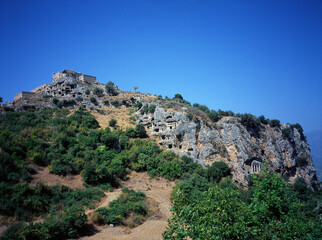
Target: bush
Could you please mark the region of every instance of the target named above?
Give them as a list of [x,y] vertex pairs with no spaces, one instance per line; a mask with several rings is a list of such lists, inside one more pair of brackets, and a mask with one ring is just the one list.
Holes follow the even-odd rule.
[[88,89],[86,89],[85,92],[86,95],[90,95],[90,90]]
[[111,127],[115,127],[117,123],[117,120],[116,120],[112,118],[109,122],[109,126]]
[[248,113],[244,114],[243,114],[240,116],[242,125],[243,125],[248,128],[252,128],[257,129],[258,127],[258,123],[256,121],[256,117],[251,114],[246,114]]
[[263,116],[265,115],[260,115],[257,119],[257,121],[258,123],[267,124],[269,123],[269,119],[267,119]]
[[105,89],[106,87],[106,91],[109,95],[114,96],[118,95],[117,91],[116,90],[113,82],[111,81],[110,81],[106,84]]
[[93,91],[93,94],[99,96],[103,94],[104,90],[100,88],[96,87],[95,87]]
[[59,100],[56,98],[55,98],[51,101],[53,101],[53,104],[57,105],[57,104]]
[[175,93],[175,97],[174,95],[173,100],[180,100],[178,101],[182,100],[183,100],[183,99],[182,95],[177,93],[176,95]]
[[140,102],[139,102],[138,103],[137,102],[135,106],[138,110],[139,109],[144,105]]
[[116,107],[120,106],[119,105],[119,101],[115,100],[111,102],[112,105]]
[[193,118],[193,114],[190,112],[189,111],[186,115],[189,120],[191,121]]
[[[140,192],[137,192],[133,190],[129,190],[128,188],[123,188],[122,193],[117,200],[112,201],[109,208],[100,208],[95,211],[103,217],[106,224],[123,225],[126,223],[125,219],[130,217],[134,215],[141,216],[145,216],[147,213],[147,207],[144,201],[146,197],[144,193]],[[99,219],[102,217],[98,217]]]
[[209,181],[214,182],[218,182],[224,177],[230,175],[230,169],[228,165],[226,163],[222,162],[214,162],[211,166],[207,168],[206,173],[206,175]]
[[148,107],[150,108],[147,110],[151,113],[154,113],[156,108],[156,105],[152,104]]
[[141,138],[146,138],[148,136],[144,127],[142,124],[138,124],[138,126],[137,124],[135,129],[136,135],[136,137]]
[[280,125],[280,121],[276,119],[272,119],[270,122],[270,126],[275,127],[279,127]]
[[109,105],[109,101],[108,100],[104,100],[104,105]]
[[298,179],[297,177],[293,186],[296,192],[298,192],[300,194],[304,194],[306,193],[308,189],[306,183],[304,179],[300,177],[298,177]]
[[98,103],[95,97],[91,97],[90,100],[92,103],[96,105]]

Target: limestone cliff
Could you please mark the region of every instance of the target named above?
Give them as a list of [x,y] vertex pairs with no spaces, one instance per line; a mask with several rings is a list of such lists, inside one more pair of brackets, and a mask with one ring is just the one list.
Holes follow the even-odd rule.
[[[156,136],[160,145],[181,155],[188,154],[205,167],[216,161],[225,161],[232,169],[233,180],[245,186],[247,183],[248,175],[259,171],[264,160],[270,169],[288,178],[291,183],[298,177],[304,178],[309,186],[313,184],[317,181],[316,172],[312,160],[309,147],[304,136],[295,128],[291,128],[289,124],[272,127],[267,124],[261,124],[255,133],[253,129],[249,129],[242,124],[239,117],[223,117],[216,123],[198,120],[189,120],[183,111],[167,111],[158,105],[153,113],[144,114],[141,110],[137,112],[138,119],[137,123],[142,123],[148,129],[150,136]],[[283,134],[283,129],[288,130],[288,135]],[[305,161],[300,167],[299,160]]]

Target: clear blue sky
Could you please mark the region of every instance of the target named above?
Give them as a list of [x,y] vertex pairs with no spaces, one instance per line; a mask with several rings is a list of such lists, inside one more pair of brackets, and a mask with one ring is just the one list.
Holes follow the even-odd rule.
[[16,93],[32,89],[42,84],[51,82],[52,73],[68,69],[96,76],[101,83],[111,80],[123,90],[132,90],[136,84],[142,92],[172,97],[176,93],[181,93],[185,99],[193,103],[205,104],[211,108],[258,115],[263,114],[267,117],[280,119],[282,123],[301,123],[306,132],[322,128],[322,1],[270,0],[265,1],[229,0],[216,1],[168,0],[91,1],[71,0],[58,1],[30,0],[0,0],[0,95],[6,100],[12,100]]

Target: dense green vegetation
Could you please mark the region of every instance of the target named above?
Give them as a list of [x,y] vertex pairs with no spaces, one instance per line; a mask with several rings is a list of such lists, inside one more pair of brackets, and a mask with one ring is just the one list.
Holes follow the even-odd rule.
[[[99,200],[104,194],[99,188],[112,190],[112,186],[118,186],[119,179],[125,179],[130,170],[146,171],[152,176],[163,176],[169,179],[182,178],[185,173],[191,173],[203,171],[202,167],[186,156],[182,160],[172,152],[166,152],[158,147],[154,142],[146,139],[147,135],[142,124],[124,131],[115,128],[98,129],[98,123],[92,115],[83,108],[80,108],[71,115],[68,109],[43,109],[39,111],[11,112],[0,116],[0,214],[12,216],[19,220],[30,221],[36,216],[46,217],[44,223],[18,224],[11,227],[5,234],[4,238],[25,239],[60,239],[75,236],[79,233],[80,228],[86,224],[86,218],[83,207],[92,208],[95,201]],[[124,194],[117,202],[112,203],[111,208],[107,210],[100,210],[99,214],[104,218],[106,223],[113,222],[114,224],[125,223],[130,216],[129,225],[137,224],[142,222],[147,211],[146,207],[143,202],[144,195],[125,189]],[[75,190],[59,185],[51,187],[41,184],[32,187],[29,183],[34,173],[33,164],[43,166],[48,166],[51,172],[58,175],[81,174],[87,189]],[[114,210],[121,211],[121,216],[115,214]],[[69,219],[71,210],[76,212],[72,214],[73,219]]]
[[56,215],[52,215],[45,219],[43,223],[34,223],[26,224],[21,222],[13,225],[3,234],[2,239],[7,240],[21,240],[19,239],[41,240],[68,239],[66,238],[76,237],[79,232],[86,226],[87,218],[85,214],[84,209],[78,205],[73,205],[72,207],[64,209],[64,211]]
[[[293,186],[287,184],[276,174],[271,173],[266,169],[259,175],[252,176],[249,190],[242,190],[232,183],[229,177],[215,183],[210,181],[204,176],[196,174],[177,185],[172,195],[173,208],[167,231],[163,235],[164,239],[268,239],[321,239],[322,229],[320,222],[321,209],[315,208],[319,199],[321,200],[321,191],[313,192],[307,188],[304,179],[298,179]],[[217,179],[221,179],[219,172],[226,172],[217,170]]]
[[[322,230],[319,218],[321,212],[316,203],[321,200],[321,191],[314,192],[307,188],[304,179],[297,179],[294,186],[288,185],[278,176],[265,170],[260,175],[251,177],[249,190],[243,190],[231,181],[230,170],[226,163],[216,162],[206,170],[187,156],[180,157],[172,152],[164,151],[147,136],[144,126],[139,124],[134,128],[129,128],[124,131],[117,128],[117,121],[113,118],[109,124],[113,128],[99,129],[99,124],[87,110],[81,107],[71,114],[69,110],[57,108],[22,112],[8,112],[0,116],[0,214],[13,217],[22,221],[32,221],[37,215],[46,219],[41,223],[18,223],[10,227],[3,235],[3,239],[64,239],[78,236],[87,223],[84,207],[91,208],[104,194],[101,189],[107,190],[119,186],[119,181],[126,178],[130,170],[145,171],[152,177],[162,176],[168,179],[179,180],[171,196],[173,204],[172,215],[168,228],[164,235],[166,239],[320,239]],[[110,207],[98,209],[92,219],[95,223],[133,226],[142,223],[146,217],[148,212],[144,193],[137,192],[124,188],[121,196],[116,200],[111,202]],[[40,183],[34,186],[30,184],[34,171],[33,165],[48,166],[51,172],[58,175],[81,174],[86,189],[73,189],[60,185],[50,187]],[[194,104],[187,116],[192,119],[201,112],[213,121],[217,121],[223,116],[235,116],[231,111],[209,110],[206,106]],[[279,127],[279,121],[266,119],[263,115],[257,118],[250,114],[239,115],[242,124],[248,128],[257,130],[263,124],[269,124],[274,127]],[[298,123],[283,130],[283,138],[290,138],[295,127],[302,136],[303,130]],[[156,104],[144,105],[139,103],[135,106],[145,113],[154,113]],[[179,93],[171,100],[181,104],[188,104]],[[296,164],[300,167],[306,167],[307,159],[297,157]],[[113,84],[108,84],[116,91]]]
[[118,199],[113,201],[109,204],[109,208],[100,208],[96,210],[96,214],[93,216],[93,220],[98,223],[101,223],[117,225],[126,225],[133,226],[141,224],[148,212],[147,206],[144,200],[145,200],[146,196],[143,192],[137,192],[133,190],[130,190],[127,188],[122,189],[122,193]]

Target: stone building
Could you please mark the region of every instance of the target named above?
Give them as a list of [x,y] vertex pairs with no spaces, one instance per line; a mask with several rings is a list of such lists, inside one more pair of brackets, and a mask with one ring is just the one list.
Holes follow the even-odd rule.
[[76,72],[72,70],[63,70],[62,72],[54,73],[53,76],[53,82],[47,85],[44,94],[47,95],[63,97],[69,97],[74,98],[80,96],[84,94],[86,90],[86,86],[94,84],[98,84],[98,82],[94,76],[86,75]]
[[21,99],[26,99],[30,98],[30,97],[35,95],[35,92],[26,92],[24,91],[19,93],[14,97],[14,101],[16,102]]
[[62,72],[54,73],[53,74],[53,82],[56,82],[64,80],[75,80],[78,82],[80,82],[90,84],[97,84],[98,82],[94,76],[87,75],[73,71],[74,70],[63,70]]

